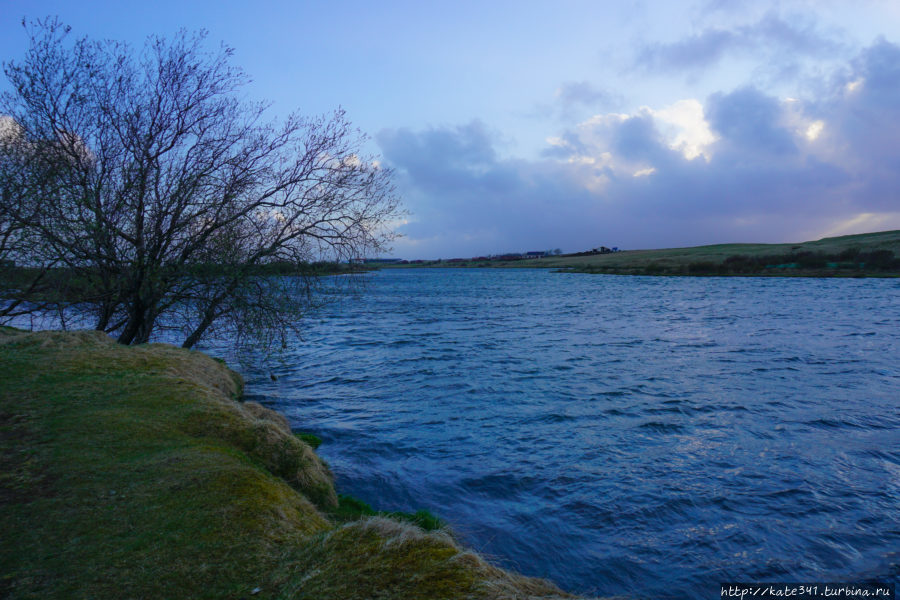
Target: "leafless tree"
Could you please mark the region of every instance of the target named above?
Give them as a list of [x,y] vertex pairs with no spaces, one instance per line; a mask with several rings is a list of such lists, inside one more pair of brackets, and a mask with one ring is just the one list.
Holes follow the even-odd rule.
[[[10,117],[0,115],[0,281],[3,285],[4,297],[0,304],[0,318],[4,320],[37,311],[47,311],[54,308],[54,303],[48,299],[47,291],[53,284],[47,276],[55,265],[55,261],[47,256],[41,240],[26,224],[28,218],[34,215],[36,204],[32,200],[17,196],[18,191],[34,183],[30,178],[39,170],[32,168],[41,154],[36,147],[29,148],[21,146],[23,140],[21,130]],[[63,283],[57,277],[56,290]],[[14,219],[14,213],[26,217]],[[2,208],[15,206],[15,211]],[[16,266],[18,260],[21,264]]]
[[20,238],[34,241],[20,261],[35,268],[50,270],[52,280],[66,283],[55,299],[91,312],[97,329],[113,333],[122,344],[143,343],[162,328],[177,328],[188,348],[216,329],[254,338],[277,336],[291,327],[315,299],[321,281],[309,265],[319,261],[339,262],[380,251],[391,237],[390,226],[399,212],[390,172],[361,151],[367,138],[350,126],[342,110],[315,119],[292,114],[281,123],[266,121],[267,105],[245,101],[241,94],[248,77],[230,64],[232,51],[226,47],[207,52],[205,34],[179,33],[171,39],[150,38],[140,53],[115,41],[70,40],[69,29],[53,19],[26,25],[31,44],[24,61],[3,64],[12,91],[1,96],[0,109],[16,139],[2,146],[2,161],[17,168],[2,170],[0,220]]

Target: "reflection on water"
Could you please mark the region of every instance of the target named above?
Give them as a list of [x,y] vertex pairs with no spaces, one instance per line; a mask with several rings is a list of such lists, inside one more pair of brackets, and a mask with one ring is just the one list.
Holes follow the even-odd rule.
[[469,545],[526,574],[549,577],[567,589],[580,592],[680,598],[718,593],[718,582],[729,580],[857,580],[864,577],[897,578],[900,526],[900,280],[590,277],[528,270],[421,270],[388,270],[371,275],[371,287],[362,298],[333,307],[311,319],[307,333],[273,371],[248,375],[248,395],[287,414],[296,428],[316,433],[326,441],[319,450],[332,466],[341,489],[386,510],[428,509],[446,519]]

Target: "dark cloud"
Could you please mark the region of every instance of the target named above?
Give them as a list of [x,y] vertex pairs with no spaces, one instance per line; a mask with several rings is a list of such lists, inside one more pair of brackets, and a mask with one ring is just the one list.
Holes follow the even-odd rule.
[[[573,233],[573,224],[600,217],[592,194],[562,170],[556,160],[528,161],[496,158],[491,138],[471,133],[485,131],[477,122],[461,127],[414,132],[404,129],[383,131],[376,137],[386,161],[396,169],[404,200],[413,217],[413,222],[400,229],[407,239],[399,246],[421,241],[421,257],[461,255],[465,256],[528,249],[547,249],[558,246]],[[447,156],[456,148],[466,148],[468,152]]]
[[706,115],[713,129],[717,131],[725,141],[722,145],[729,144],[741,155],[757,154],[772,155],[780,155],[796,152],[797,148],[792,133],[788,131],[779,123],[782,107],[776,99],[765,95],[754,88],[744,88],[728,94],[715,94],[707,102]]
[[447,170],[456,170],[479,169],[491,166],[495,161],[495,154],[489,134],[484,124],[479,121],[474,121],[468,124],[451,129],[431,129],[422,133],[415,134],[407,130],[401,130],[383,133],[378,140],[387,155],[396,157],[412,174],[417,174],[424,168],[428,168],[436,162],[440,162]]
[[648,161],[653,162],[662,158],[668,153],[663,147],[662,140],[652,117],[647,114],[643,114],[626,119],[613,129],[610,141],[610,150],[616,155],[631,161]]
[[900,109],[900,47],[881,38],[871,47],[864,52],[856,62],[856,69],[860,77],[865,81],[865,85],[859,99],[867,104],[867,108],[885,109],[894,112]]
[[795,68],[793,63],[798,56],[821,57],[832,56],[845,47],[836,35],[822,32],[815,22],[806,17],[793,16],[785,18],[770,12],[756,23],[727,29],[710,28],[676,42],[648,44],[639,50],[635,63],[638,67],[657,72],[673,70],[695,70],[716,64],[728,54],[750,54],[766,63],[776,62],[775,71],[784,71],[783,62],[789,71]]
[[397,246],[408,257],[468,256],[505,251],[554,248],[580,250],[603,244],[629,248],[675,246],[734,241],[783,241],[807,239],[866,213],[900,214],[896,194],[900,181],[900,47],[881,40],[863,52],[833,83],[830,93],[814,102],[782,101],[751,87],[707,98],[704,115],[717,139],[708,143],[705,156],[687,159],[680,149],[671,147],[658,113],[647,109],[626,118],[614,115],[594,118],[561,134],[541,160],[520,160],[501,157],[494,149],[496,142],[482,123],[416,132],[404,129],[384,131],[377,138],[387,161],[398,170],[399,182],[414,221],[401,230],[408,237]]
[[900,47],[881,39],[859,56],[852,69],[836,82],[834,94],[815,108],[831,127],[837,143],[847,148],[841,157],[847,168],[857,176],[858,194],[867,198],[873,210],[900,210],[897,192],[900,188],[900,79]]

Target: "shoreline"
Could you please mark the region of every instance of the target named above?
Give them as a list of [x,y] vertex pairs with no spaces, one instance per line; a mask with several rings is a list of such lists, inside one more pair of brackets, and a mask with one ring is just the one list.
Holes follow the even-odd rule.
[[832,271],[795,271],[756,273],[734,273],[724,272],[694,273],[675,270],[668,271],[664,270],[618,269],[558,267],[535,264],[520,265],[505,263],[496,265],[482,264],[466,264],[442,265],[438,264],[391,266],[373,269],[375,271],[383,269],[387,270],[442,269],[540,269],[562,274],[578,274],[657,277],[733,278],[808,278],[831,279],[891,279],[900,278],[900,272]]
[[330,471],[308,443],[315,440],[292,431],[285,417],[254,402],[242,401],[243,382],[239,375],[208,355],[163,344],[126,347],[97,332],[25,332],[5,327],[0,328],[0,376],[6,383],[0,406],[0,523],[5,533],[0,544],[0,595],[11,598],[124,597],[285,598],[574,598],[549,582],[499,569],[459,544],[439,520],[426,513],[404,514],[377,512],[360,501],[337,494]]
[[589,252],[520,260],[483,260],[457,259],[386,265],[379,267],[389,269],[417,268],[549,268],[559,272],[624,275],[786,277],[850,278],[900,278],[900,230],[873,233],[834,237],[799,243],[771,244],[718,244],[692,247],[610,252]]

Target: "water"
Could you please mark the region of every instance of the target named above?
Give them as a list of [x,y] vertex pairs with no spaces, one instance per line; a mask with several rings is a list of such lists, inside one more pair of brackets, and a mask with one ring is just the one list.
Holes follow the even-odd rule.
[[537,270],[414,270],[374,272],[366,295],[312,317],[305,338],[274,368],[275,382],[262,372],[248,376],[248,396],[287,414],[294,426],[324,438],[320,451],[333,468],[339,489],[385,510],[428,509],[448,521],[466,544],[525,574],[548,577],[571,592],[665,598],[714,597],[721,581],[856,581],[866,577],[897,581],[900,566],[900,280],[621,277],[560,274]]

